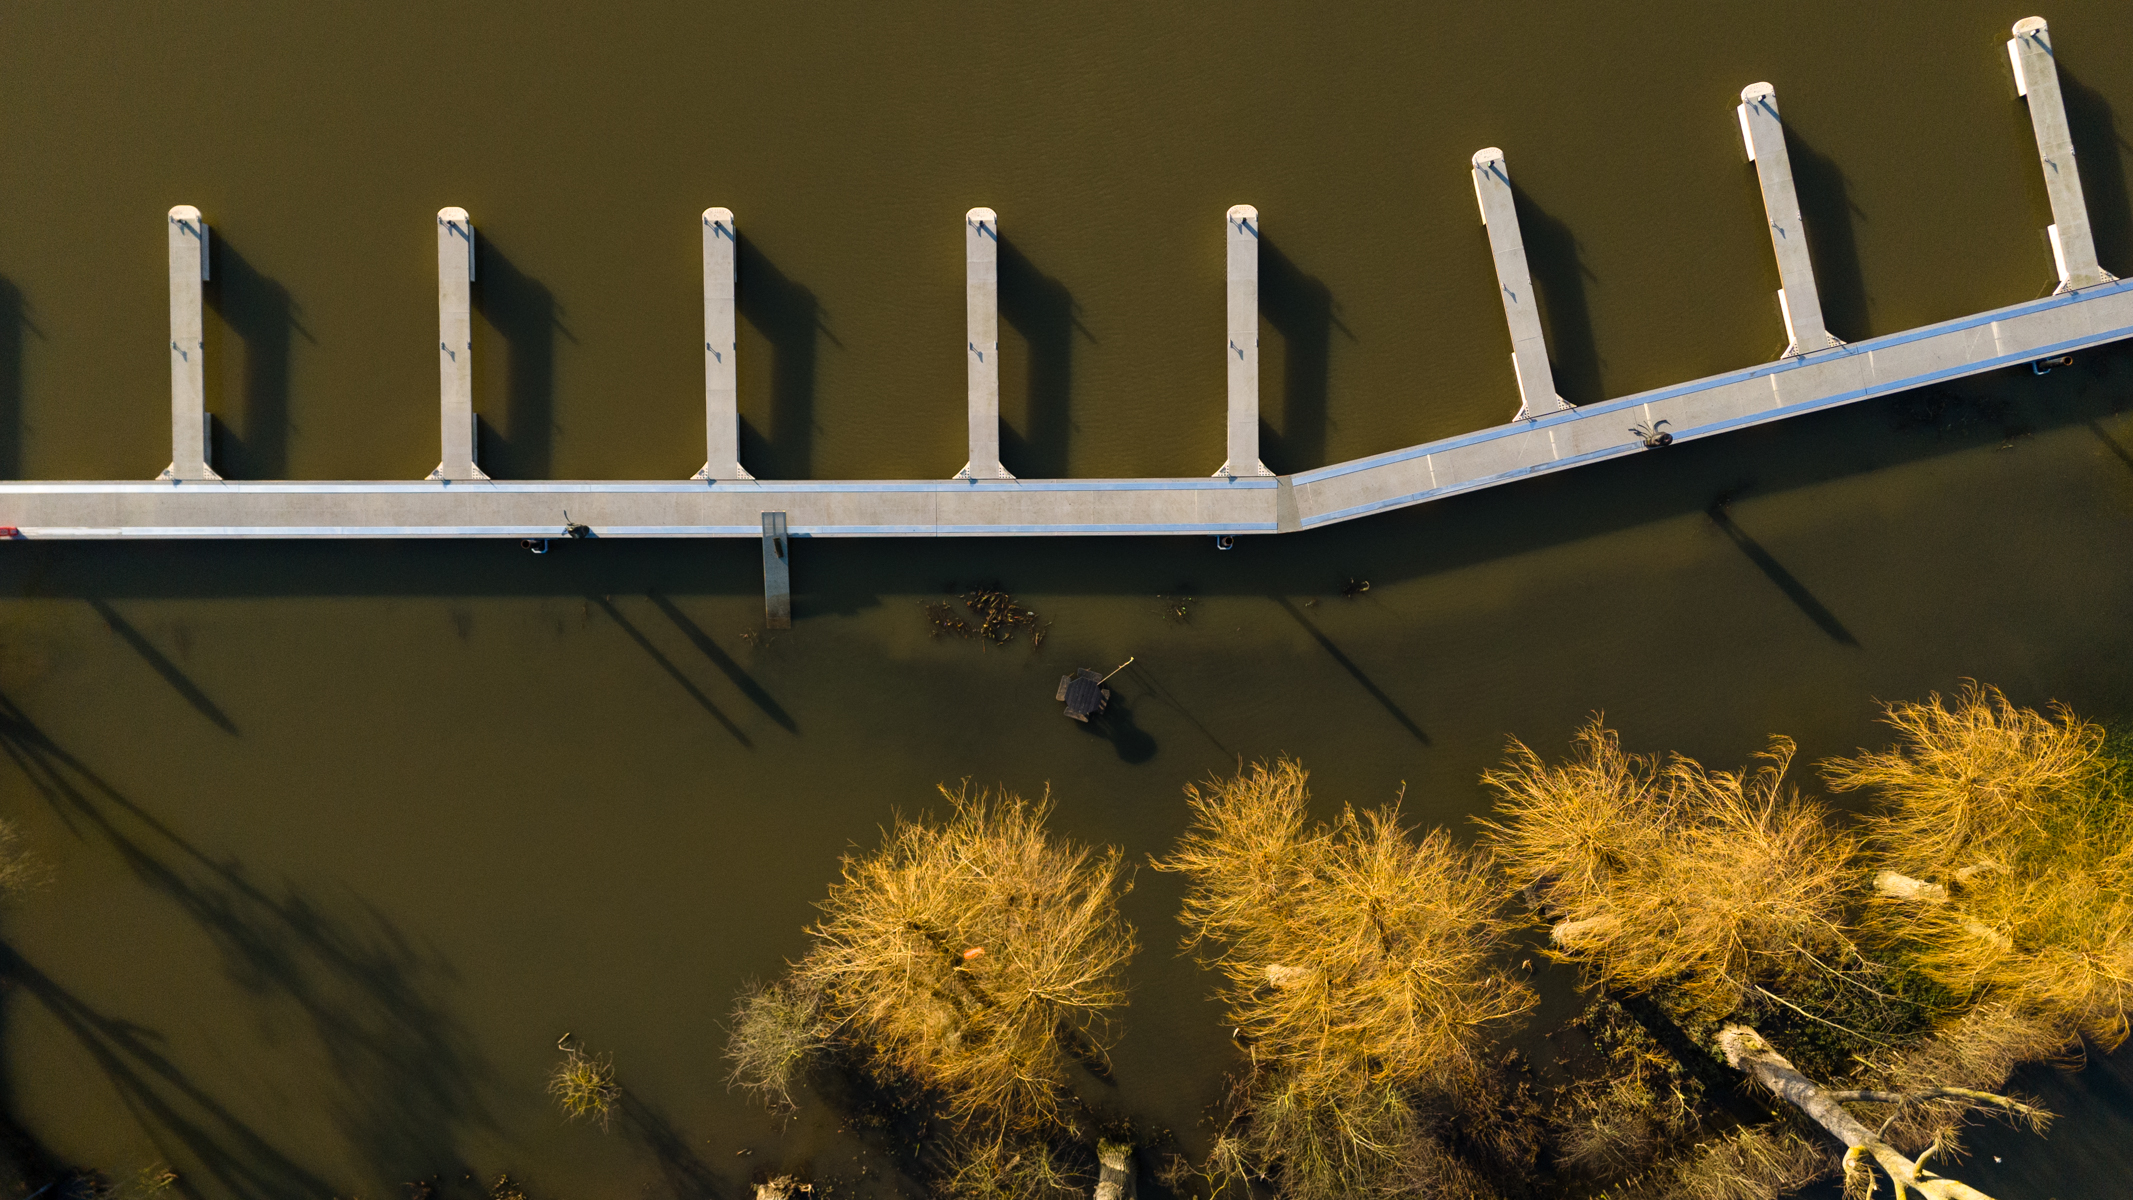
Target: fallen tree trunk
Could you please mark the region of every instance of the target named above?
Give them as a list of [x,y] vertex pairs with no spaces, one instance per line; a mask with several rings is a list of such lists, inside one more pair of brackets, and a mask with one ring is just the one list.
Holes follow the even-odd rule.
[[1932,1088],[1913,1093],[1832,1091],[1807,1078],[1750,1027],[1730,1024],[1719,1033],[1718,1043],[1729,1064],[1742,1071],[1774,1095],[1795,1107],[1847,1147],[1845,1162],[1847,1195],[1866,1190],[1857,1188],[1860,1173],[1867,1172],[1863,1159],[1871,1157],[1897,1186],[1898,1197],[1910,1188],[1929,1200],[1993,1200],[1989,1196],[1957,1180],[1937,1176],[1922,1166],[1931,1148],[1915,1160],[1903,1155],[1844,1107],[1843,1100],[1898,1105],[1935,1098],[1958,1098],[1972,1103],[1993,1105],[2038,1120],[2042,1113],[2005,1097],[1962,1089]]

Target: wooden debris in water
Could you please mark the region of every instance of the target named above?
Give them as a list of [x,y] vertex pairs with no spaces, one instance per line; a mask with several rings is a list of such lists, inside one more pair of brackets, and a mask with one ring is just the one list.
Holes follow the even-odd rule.
[[962,595],[964,608],[975,617],[975,622],[958,613],[948,601],[929,602],[923,606],[936,638],[946,633],[965,638],[978,638],[996,646],[1012,642],[1018,630],[1029,634],[1032,648],[1041,647],[1050,626],[1032,610],[1017,604],[1011,595],[1001,590],[980,588]]
[[1198,601],[1196,597],[1189,595],[1179,595],[1159,594],[1157,598],[1165,620],[1178,624],[1189,624]]

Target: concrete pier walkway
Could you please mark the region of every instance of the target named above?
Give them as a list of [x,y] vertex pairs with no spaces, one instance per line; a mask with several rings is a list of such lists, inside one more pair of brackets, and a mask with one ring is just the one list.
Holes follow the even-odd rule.
[[1522,405],[1510,424],[1277,478],[1258,462],[1259,211],[1241,204],[1226,213],[1228,402],[1225,469],[1211,478],[1013,479],[998,463],[998,214],[979,207],[966,215],[966,296],[970,465],[951,480],[780,481],[752,479],[737,459],[734,318],[734,214],[720,207],[703,212],[707,466],[691,481],[516,481],[488,479],[477,466],[470,330],[476,228],[462,208],[437,213],[441,462],[426,481],[262,482],[216,479],[203,400],[201,281],[208,273],[206,218],[189,205],[169,211],[173,464],[157,481],[0,482],[0,522],[18,538],[514,538],[595,537],[764,537],[767,570],[784,565],[789,537],[1258,534],[1308,529],[1646,450],[1643,432],[1664,425],[1678,443],[2133,337],[2133,282],[2120,282],[2097,265],[2045,23],[2033,17],[2015,26],[2009,51],[2032,115],[2054,216],[2050,242],[2061,287],[2051,297],[1848,345],[1824,329],[1772,87],[1751,84],[1736,115],[1759,172],[1792,344],[1780,361],[1572,409],[1556,396],[1503,152],[1492,147],[1472,157],[1472,175],[1509,324]]

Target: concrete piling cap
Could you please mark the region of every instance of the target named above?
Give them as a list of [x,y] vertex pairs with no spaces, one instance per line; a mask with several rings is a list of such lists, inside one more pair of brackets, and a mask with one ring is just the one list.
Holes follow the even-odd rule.
[[716,223],[731,225],[733,221],[733,213],[725,207],[714,206],[706,209],[702,214],[705,224]]
[[171,208],[168,215],[171,221],[198,221],[201,217],[201,211],[196,206],[180,204]]
[[1253,205],[1235,205],[1230,208],[1226,215],[1226,219],[1232,221],[1256,221],[1259,216],[1258,210]]
[[2049,28],[2045,19],[2037,16],[2032,16],[2019,21],[2013,26],[2012,31],[2015,37],[2019,37],[2044,32]]
[[1775,91],[1773,85],[1767,82],[1760,82],[1749,85],[1741,90],[1740,97],[1743,102],[1750,102],[1760,99],[1774,97]]
[[1476,152],[1473,156],[1472,162],[1474,167],[1478,169],[1494,163],[1504,163],[1506,154],[1499,148],[1493,147],[1487,147]]
[[985,225],[997,230],[998,226],[998,217],[996,211],[988,207],[974,207],[966,212],[966,223],[972,225]]
[[463,222],[469,221],[469,216],[465,209],[455,206],[449,206],[439,210],[437,215],[440,223]]

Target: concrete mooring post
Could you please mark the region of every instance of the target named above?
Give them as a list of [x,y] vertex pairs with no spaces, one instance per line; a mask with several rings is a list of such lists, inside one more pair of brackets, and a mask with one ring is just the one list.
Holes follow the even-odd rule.
[[220,478],[211,468],[211,418],[205,409],[204,373],[203,283],[210,278],[209,229],[196,206],[180,205],[169,210],[167,231],[171,382],[172,460],[159,478],[170,480],[214,480]]
[[437,214],[438,290],[440,353],[442,460],[429,478],[446,481],[487,479],[476,463],[476,430],[472,396],[471,287],[475,274],[474,230],[465,209],[447,206]]
[[2013,66],[2017,94],[2027,99],[2053,217],[2047,233],[2059,280],[2056,293],[2107,282],[2116,278],[2098,264],[2047,23],[2042,17],[2029,17],[2015,24],[2007,46]]
[[695,479],[711,481],[732,481],[753,479],[738,463],[736,292],[737,231],[732,212],[720,206],[704,210],[702,221],[707,460]]
[[966,289],[968,460],[956,478],[1014,478],[1000,462],[999,451],[998,218],[993,209],[978,207],[966,213]]
[[1493,257],[1512,342],[1512,362],[1522,402],[1513,420],[1533,419],[1547,412],[1571,408],[1556,392],[1503,150],[1492,147],[1480,150],[1472,157],[1472,178]]
[[1789,341],[1784,356],[1790,357],[1843,344],[1826,329],[1813,271],[1783,128],[1772,85],[1763,81],[1744,88],[1736,110],[1748,159],[1756,167],[1781,281],[1778,298]]
[[1255,206],[1237,205],[1226,213],[1227,390],[1226,461],[1214,475],[1232,477],[1273,475],[1259,460],[1259,417],[1260,385],[1259,338],[1260,218]]
[[765,601],[765,627],[771,629],[791,629],[790,542],[787,530],[787,513],[782,511],[766,511],[761,514]]

